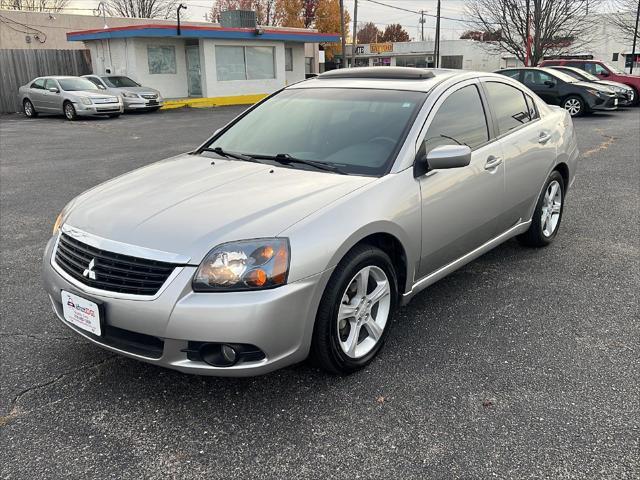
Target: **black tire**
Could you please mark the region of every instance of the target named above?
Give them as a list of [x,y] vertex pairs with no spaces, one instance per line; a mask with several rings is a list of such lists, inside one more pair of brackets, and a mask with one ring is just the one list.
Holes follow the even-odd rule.
[[115,114],[109,114],[108,117],[111,118],[116,118],[120,117],[121,114],[119,113]]
[[[576,95],[571,95],[563,99],[561,106],[568,111],[571,117],[577,117],[581,116],[585,114],[587,109],[584,100],[580,96]],[[570,110],[569,105],[577,105],[577,110],[571,109]]]
[[23,111],[28,118],[34,118],[38,116],[38,113],[32,103],[29,99],[24,99],[23,104]]
[[628,106],[633,106],[637,107],[640,106],[640,91],[634,87],[630,87],[633,89],[634,98],[630,105]]
[[63,103],[63,112],[68,121],[75,121],[77,118],[77,114],[75,108],[71,102],[67,101]]
[[[552,243],[559,231],[561,224],[563,214],[565,199],[565,187],[562,175],[555,169],[550,175],[545,183],[544,187],[537,202],[536,206],[529,229],[524,233],[517,237],[520,242],[524,245],[532,247],[544,247]],[[549,187],[554,181],[559,184],[561,193],[561,200],[559,216],[554,231],[549,235],[545,235],[542,221],[543,209],[545,205],[545,196]]]
[[[397,276],[393,265],[388,255],[377,247],[363,244],[352,249],[340,262],[333,273],[328,283],[319,306],[314,327],[310,357],[313,363],[332,374],[349,374],[361,369],[370,363],[382,347],[391,325],[393,314],[397,305],[398,295]],[[358,272],[366,266],[377,266],[386,274],[390,289],[390,298],[389,311],[383,331],[378,341],[369,352],[359,358],[352,358],[346,355],[339,343],[338,312],[345,292]]]

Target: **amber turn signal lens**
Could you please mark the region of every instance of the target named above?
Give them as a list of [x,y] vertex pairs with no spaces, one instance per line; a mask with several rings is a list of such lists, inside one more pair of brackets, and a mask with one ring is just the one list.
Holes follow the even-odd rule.
[[275,256],[274,263],[272,274],[272,279],[275,285],[281,285],[285,283],[288,266],[288,257],[289,253],[286,244],[282,243]]
[[261,269],[257,269],[250,272],[249,273],[246,278],[246,283],[251,286],[259,287],[265,285],[267,281],[267,273]]

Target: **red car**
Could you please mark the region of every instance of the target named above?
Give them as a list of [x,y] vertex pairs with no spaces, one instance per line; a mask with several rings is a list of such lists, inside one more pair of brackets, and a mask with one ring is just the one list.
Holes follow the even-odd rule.
[[637,105],[640,99],[640,76],[627,74],[618,70],[616,67],[598,60],[570,59],[554,59],[552,60],[544,60],[539,65],[540,67],[551,66],[567,66],[576,67],[586,71],[600,78],[625,84],[635,89],[635,104]]

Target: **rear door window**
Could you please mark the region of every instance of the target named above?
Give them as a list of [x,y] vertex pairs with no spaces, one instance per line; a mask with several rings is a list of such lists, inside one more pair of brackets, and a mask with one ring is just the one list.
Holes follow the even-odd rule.
[[36,79],[30,86],[30,88],[37,89],[44,89],[44,87],[45,79]]
[[489,104],[494,112],[498,125],[498,130],[500,135],[504,134],[525,124],[532,120],[530,109],[525,99],[525,94],[520,90],[510,85],[498,82],[486,82],[485,86],[487,93]]
[[501,71],[500,73],[508,77],[512,78],[516,80],[519,80],[520,75],[520,71],[518,70],[504,70],[506,71]]
[[456,143],[466,145],[474,149],[487,142],[489,138],[486,116],[478,90],[475,85],[469,85],[451,93],[445,101],[441,104],[432,121],[425,136],[424,145],[426,153],[438,146]]
[[536,106],[534,101],[532,97],[526,94],[525,93],[525,97],[529,113],[530,120],[534,120],[540,117]]
[[555,79],[550,75],[544,71],[536,70],[524,70],[524,76],[523,83],[530,87],[541,87],[546,85],[545,82],[551,82],[556,83]]

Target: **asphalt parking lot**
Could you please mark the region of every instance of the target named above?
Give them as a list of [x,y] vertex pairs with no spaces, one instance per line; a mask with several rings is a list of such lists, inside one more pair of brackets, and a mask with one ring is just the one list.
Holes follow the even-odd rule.
[[76,337],[55,318],[40,282],[41,256],[56,216],[69,199],[88,188],[132,169],[193,148],[242,109],[228,108],[171,111],[70,123],[61,118],[26,119],[18,115],[0,116],[1,329],[0,470],[2,478],[333,478],[530,478],[623,479],[640,477],[640,332],[638,290],[640,283],[640,108],[575,119],[582,154],[578,178],[568,198],[560,234],[553,246],[542,250],[525,249],[512,240],[426,290],[398,314],[383,352],[368,369],[348,377],[331,377],[303,363],[259,378],[235,379],[190,376],[115,356]]

